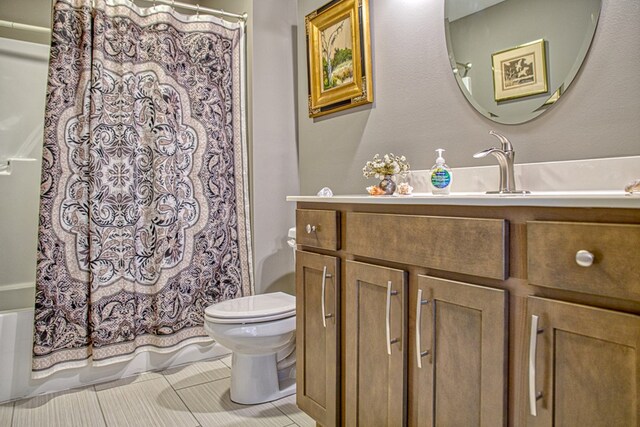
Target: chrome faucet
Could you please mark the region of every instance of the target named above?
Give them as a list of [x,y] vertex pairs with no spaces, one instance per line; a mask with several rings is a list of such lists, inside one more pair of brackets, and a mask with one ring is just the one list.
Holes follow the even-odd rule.
[[492,130],[488,133],[498,138],[501,144],[501,148],[497,148],[493,147],[476,153],[472,156],[475,158],[482,158],[490,154],[494,155],[498,162],[500,169],[500,176],[499,191],[488,191],[487,194],[528,194],[530,191],[522,190],[516,190],[516,186],[514,174],[514,164],[515,152],[511,143],[506,137]]

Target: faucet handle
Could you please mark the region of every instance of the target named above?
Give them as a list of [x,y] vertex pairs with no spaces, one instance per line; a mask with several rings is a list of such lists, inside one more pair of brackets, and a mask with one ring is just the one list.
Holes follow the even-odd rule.
[[496,137],[501,143],[501,148],[504,152],[513,151],[513,147],[509,140],[503,135],[500,134],[490,129],[489,134]]

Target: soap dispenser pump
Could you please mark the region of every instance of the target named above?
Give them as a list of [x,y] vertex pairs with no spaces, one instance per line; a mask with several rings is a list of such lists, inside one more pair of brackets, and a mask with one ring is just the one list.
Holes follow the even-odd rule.
[[430,172],[430,179],[433,195],[445,195],[449,194],[452,181],[452,170],[445,164],[445,160],[442,155],[445,150],[441,148],[435,150],[438,154],[435,165],[432,168]]

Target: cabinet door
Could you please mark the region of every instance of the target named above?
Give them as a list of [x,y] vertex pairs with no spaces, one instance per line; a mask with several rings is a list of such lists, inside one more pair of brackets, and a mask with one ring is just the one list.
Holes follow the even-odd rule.
[[345,409],[345,426],[404,426],[406,417],[405,392],[406,370],[405,366],[406,336],[406,280],[404,271],[351,261],[346,261],[346,285],[345,323],[346,345],[345,378],[346,382]]
[[417,281],[410,284],[409,363],[409,418],[411,426],[500,426],[506,424],[507,344],[507,291],[420,275]]
[[339,294],[339,258],[300,251],[296,251],[296,317],[297,397],[297,405],[320,424],[326,427],[338,425],[340,391],[339,372]]
[[529,297],[527,303],[529,342],[529,353],[528,410],[527,425],[536,426],[638,426],[640,422],[639,414],[640,382],[640,316],[541,298]]

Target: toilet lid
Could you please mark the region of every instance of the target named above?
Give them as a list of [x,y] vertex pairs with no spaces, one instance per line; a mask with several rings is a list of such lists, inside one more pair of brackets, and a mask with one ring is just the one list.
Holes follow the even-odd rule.
[[244,297],[225,301],[211,305],[205,309],[205,317],[214,322],[221,323],[254,323],[280,319],[293,316],[295,315],[296,305],[296,298],[283,292],[277,292],[275,293],[263,294]]

